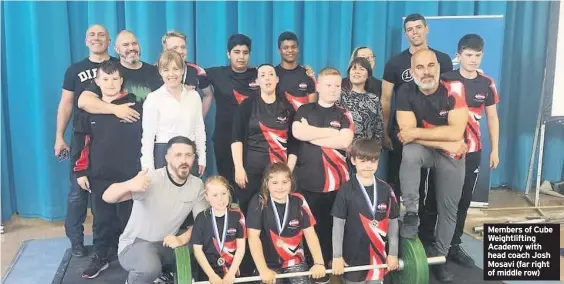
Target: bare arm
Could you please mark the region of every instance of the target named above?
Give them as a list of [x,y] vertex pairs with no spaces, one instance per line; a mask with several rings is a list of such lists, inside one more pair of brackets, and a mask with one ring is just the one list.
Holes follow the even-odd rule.
[[383,114],[383,119],[384,131],[387,135],[387,128],[389,120],[390,114],[391,100],[394,84],[389,82],[385,80],[382,80],[382,94],[381,99]]
[[492,106],[487,106],[485,111],[486,113],[487,120],[488,126],[488,130],[490,135],[491,145],[491,151],[497,153],[498,153],[499,148],[499,120],[496,105],[490,105]]
[[320,246],[318,237],[317,236],[313,226],[303,230],[305,239],[306,239],[307,244],[312,256],[315,264],[325,265]]
[[412,111],[396,111],[397,119],[400,130],[401,131],[407,129],[417,128],[417,123],[415,115]]
[[231,273],[232,275],[236,275],[245,253],[246,240],[243,238],[239,238],[237,239],[236,240],[236,246],[237,246],[235,254],[232,263],[231,267],[229,269],[228,273]]
[[89,113],[96,114],[115,114],[115,105],[102,101],[95,93],[87,90],[85,90],[80,96],[78,102],[78,107],[83,110]]
[[323,128],[315,127],[305,123],[298,121],[294,121],[292,125],[292,131],[295,138],[302,141],[310,141],[316,139],[327,138],[334,137],[339,135],[339,131],[335,129],[331,128]]
[[464,132],[468,121],[468,107],[463,107],[453,110],[451,110],[448,115],[448,125],[442,126],[438,126],[430,128],[417,128],[415,135],[416,139],[436,141],[458,141],[463,139]]
[[189,226],[186,232],[177,237],[181,240],[182,244],[182,245],[186,245],[190,240],[193,227],[194,226]]
[[287,164],[291,171],[293,171],[295,167],[297,160],[297,156],[294,154],[290,154],[288,157]]
[[213,100],[213,91],[211,85],[204,89],[202,89],[202,113],[204,118],[206,117],[209,110],[211,106],[211,104]]
[[346,129],[340,129],[338,136],[331,137],[312,140],[310,142],[318,146],[329,148],[344,150],[348,148],[352,142],[354,137],[354,132],[348,128]]
[[74,103],[74,92],[63,89],[62,92],[57,114],[56,135],[56,139],[64,139],[64,135],[72,114]]
[[248,238],[249,248],[253,259],[259,273],[269,270],[269,269],[266,263],[262,246],[262,242],[260,239],[260,230],[248,228]]
[[238,141],[231,144],[232,157],[235,169],[236,168],[244,168],[243,163],[243,143]]
[[105,202],[110,203],[117,203],[125,201],[132,199],[131,190],[131,185],[128,180],[125,182],[112,184],[104,193],[102,198]]

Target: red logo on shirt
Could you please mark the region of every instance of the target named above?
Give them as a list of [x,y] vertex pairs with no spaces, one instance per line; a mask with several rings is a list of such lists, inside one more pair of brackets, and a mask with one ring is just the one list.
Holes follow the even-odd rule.
[[237,230],[235,228],[231,228],[227,230],[227,234],[231,235],[235,234]]
[[439,116],[443,117],[447,115],[448,113],[448,111],[446,110],[442,110],[439,112]]
[[331,126],[335,128],[340,128],[341,126],[341,124],[337,121],[332,121],[330,122],[330,126]]
[[387,205],[386,203],[382,203],[377,206],[377,207],[379,211],[386,211],[387,209]]
[[297,227],[299,224],[299,220],[295,219],[293,221],[292,219],[289,223],[289,226],[293,227]]
[[297,86],[302,90],[305,90],[306,89],[308,85],[305,83],[301,83]]
[[483,94],[476,94],[475,97],[476,100],[483,100],[487,97]]

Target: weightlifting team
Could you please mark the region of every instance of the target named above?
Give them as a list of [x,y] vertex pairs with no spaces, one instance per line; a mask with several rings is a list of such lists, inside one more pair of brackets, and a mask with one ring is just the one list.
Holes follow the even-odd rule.
[[[277,37],[281,61],[277,66],[266,64],[250,67],[251,39],[239,33],[229,37],[226,54],[231,65],[204,69],[186,61],[186,36],[173,30],[162,37],[163,51],[155,65],[140,60],[141,48],[134,33],[121,30],[114,43],[119,59],[108,55],[110,40],[107,29],[97,24],[88,28],[85,41],[90,56],[66,69],[58,112],[55,155],[63,159],[70,150],[72,173],[65,229],[75,257],[87,256],[83,233],[89,197],[93,216],[93,252],[89,265],[82,273],[82,278],[96,278],[115,258],[128,273],[128,284],[174,283],[175,247],[189,245],[198,264],[193,266],[196,280],[208,280],[213,284],[231,284],[236,277],[258,275],[264,283],[328,283],[331,277],[324,272],[329,268],[346,283],[382,283],[385,274],[398,268],[398,238],[422,240],[427,256],[446,256],[448,261],[472,268],[474,261],[461,247],[463,228],[479,171],[482,143],[479,124],[484,108],[491,140],[490,167],[495,169],[499,163],[498,150],[499,127],[496,106],[499,100],[494,81],[479,70],[485,43],[479,35],[469,33],[459,40],[456,58],[460,67],[455,71],[449,56],[428,46],[426,36],[429,30],[424,16],[413,14],[404,19],[404,31],[410,46],[387,61],[382,81],[373,77],[376,60],[369,46],[354,49],[346,75],[328,66],[317,73],[297,62],[301,43],[293,32],[284,32]],[[206,131],[204,121],[214,98],[217,106],[213,142],[218,174],[201,181],[206,168]],[[430,268],[441,283],[455,280],[445,263]],[[388,149],[386,182],[376,177],[382,149]],[[388,268],[344,273],[345,266],[386,264]],[[310,271],[311,276],[275,280],[276,274]],[[72,116],[73,132],[70,148],[63,136]],[[400,196],[405,209],[400,226]]]

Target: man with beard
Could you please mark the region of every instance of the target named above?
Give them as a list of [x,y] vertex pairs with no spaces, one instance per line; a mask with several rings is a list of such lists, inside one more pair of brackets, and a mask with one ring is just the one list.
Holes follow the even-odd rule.
[[180,54],[185,63],[183,82],[189,90],[192,89],[197,89],[203,94],[202,107],[202,112],[204,119],[206,116],[212,103],[213,91],[207,78],[206,70],[195,64],[186,61],[187,54],[186,37],[183,33],[176,31],[169,31],[163,36],[162,40],[163,50],[173,50]]
[[168,271],[174,271],[174,263],[175,259],[173,249],[187,244],[191,238],[192,226],[183,234],[177,236],[180,226],[191,211],[196,216],[208,206],[203,194],[204,186],[201,179],[189,173],[195,157],[196,147],[194,142],[184,136],[176,136],[168,141],[166,158],[167,166],[148,173],[146,169],[141,171],[133,178],[125,182],[112,184],[103,194],[104,201],[111,203],[117,203],[133,199],[133,207],[129,221],[119,241],[118,258],[121,265],[129,273],[126,284],[142,284],[151,283],[160,276],[163,267]]
[[[240,104],[248,97],[258,95],[259,87],[255,81],[257,77],[257,69],[248,67],[252,41],[248,36],[241,34],[235,34],[228,39],[227,48],[227,56],[230,61],[230,66],[223,66],[213,67],[206,69],[207,76],[214,89],[214,95],[217,107],[215,121],[215,128],[213,136],[215,157],[218,173],[227,179],[234,186],[236,186],[234,179],[234,167],[231,148],[232,128],[235,111]],[[210,100],[213,98],[204,96],[203,101]]]
[[[91,83],[96,76],[97,70],[101,63],[107,60],[118,60],[108,55],[108,47],[110,40],[107,29],[103,26],[95,24],[89,27],[86,33],[85,43],[89,50],[89,56],[82,61],[72,64],[66,71],[63,84],[63,88],[57,115],[57,122],[56,139],[54,148],[55,154],[59,159],[63,159],[69,156],[73,157],[82,150],[82,147],[70,149],[64,138],[64,133],[73,114],[76,119],[79,111],[77,100],[82,91]],[[71,190],[68,195],[67,215],[65,221],[65,232],[71,243],[71,252],[73,256],[81,257],[86,254],[86,250],[83,244],[84,238],[84,229],[83,224],[87,215],[88,197],[87,191],[81,189],[76,182],[75,174],[71,172]],[[84,136],[74,136],[73,134],[71,144],[84,145]]]
[[[411,14],[406,17],[404,21],[404,27],[405,35],[409,42],[409,48],[391,58],[386,64],[383,76],[381,102],[382,102],[384,129],[384,147],[391,147],[387,162],[387,181],[393,188],[397,196],[401,196],[401,190],[399,180],[399,170],[402,157],[402,143],[396,138],[399,131],[396,118],[394,115],[394,111],[392,94],[398,92],[399,87],[406,83],[412,83],[413,79],[410,68],[412,54],[421,49],[430,49],[435,52],[437,58],[440,65],[440,74],[453,70],[452,61],[448,55],[428,47],[427,34],[429,31],[425,18],[419,14]],[[423,171],[428,174],[427,170]]]
[[275,67],[279,80],[276,93],[284,97],[293,105],[295,112],[301,105],[316,101],[316,95],[315,82],[313,78],[307,75],[307,70],[296,62],[299,55],[299,42],[297,36],[293,33],[288,31],[280,34],[278,38],[278,48],[282,60],[280,64]]
[[[468,119],[468,110],[464,94],[464,85],[459,81],[444,82],[440,80],[440,66],[434,51],[427,49],[416,51],[411,59],[411,71],[415,84],[405,84],[400,87],[397,94],[397,118],[400,130],[398,138],[403,145],[403,153],[400,170],[400,180],[402,187],[403,202],[406,208],[400,233],[404,238],[416,239],[418,234],[418,227],[419,188],[422,168],[434,168],[435,177],[438,217],[437,227],[435,235],[436,243],[426,248],[429,256],[446,256],[449,251],[449,247],[455,228],[458,205],[461,195],[464,178],[466,145],[464,141],[464,133]],[[440,282],[453,282],[453,276],[444,264],[431,266],[431,268]]]
[[[141,50],[135,35],[131,31],[123,30],[118,35],[116,39],[115,50],[119,55],[120,59],[120,73],[123,75],[124,83],[123,87],[125,92],[135,94],[138,103],[142,103],[148,94],[162,86],[163,82],[156,66],[147,63],[140,60]],[[112,114],[117,116],[127,122],[133,122],[140,119],[140,114],[128,106],[132,104],[126,104],[118,106],[106,103],[100,100],[100,90],[95,84],[91,84],[83,93],[78,100],[78,107],[90,113],[101,114]]]

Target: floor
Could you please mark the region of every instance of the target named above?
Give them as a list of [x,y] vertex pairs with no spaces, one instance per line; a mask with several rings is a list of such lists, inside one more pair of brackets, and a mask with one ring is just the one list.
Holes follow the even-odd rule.
[[[5,233],[0,236],[1,258],[1,272],[3,277],[17,253],[22,241],[33,239],[40,239],[61,237],[65,235],[63,222],[54,222],[54,223],[33,219],[24,219],[14,216],[11,220],[5,223]],[[465,226],[465,231],[477,239],[481,239],[480,235],[472,233],[472,228],[483,225],[483,223],[496,223],[523,219],[530,216],[540,216],[539,212],[532,210],[484,211],[478,208],[470,208]],[[522,194],[503,189],[499,189],[490,191],[489,203],[490,202],[489,208],[528,207],[529,203],[525,199]],[[560,198],[543,195],[541,197],[541,206],[547,206],[564,205],[564,198]],[[562,214],[564,208],[558,209],[547,209],[543,212],[550,217],[558,214]],[[85,228],[85,235],[91,235],[91,230],[92,218],[89,214]],[[560,247],[564,247],[564,226],[561,225]],[[560,267],[561,275],[561,280],[564,281],[564,262],[561,257]]]

